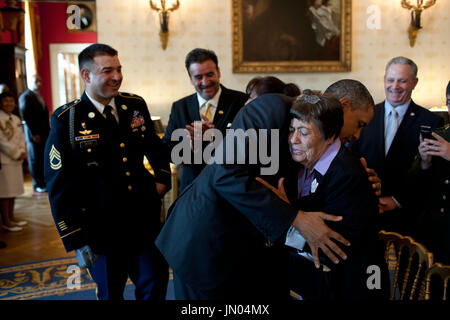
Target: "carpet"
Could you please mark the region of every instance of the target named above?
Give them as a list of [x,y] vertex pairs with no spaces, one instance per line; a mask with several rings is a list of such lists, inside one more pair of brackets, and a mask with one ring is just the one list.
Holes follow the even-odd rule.
[[[91,278],[85,269],[79,268],[75,257],[62,258],[4,267],[0,267],[0,300],[97,300],[96,293],[96,285]],[[134,286],[129,279],[124,292],[124,300],[135,300]],[[174,300],[174,294],[172,276],[171,271],[168,286],[166,300]]]

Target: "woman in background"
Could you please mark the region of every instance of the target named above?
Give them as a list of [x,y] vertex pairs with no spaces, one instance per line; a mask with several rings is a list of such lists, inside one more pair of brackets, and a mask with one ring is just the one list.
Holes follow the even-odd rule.
[[8,92],[4,92],[0,94],[0,161],[1,165],[0,174],[0,208],[2,219],[3,229],[13,232],[21,231],[23,226],[28,223],[25,221],[17,221],[14,217],[14,206],[15,198],[24,192],[23,179],[22,163],[26,156],[26,148],[23,130],[21,124],[21,119],[12,113],[15,107],[15,100],[13,94]]

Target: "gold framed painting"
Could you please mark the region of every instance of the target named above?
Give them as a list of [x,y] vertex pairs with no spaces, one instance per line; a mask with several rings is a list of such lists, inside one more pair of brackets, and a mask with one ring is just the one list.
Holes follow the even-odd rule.
[[351,0],[232,0],[233,68],[234,73],[266,73],[295,72],[351,72]]

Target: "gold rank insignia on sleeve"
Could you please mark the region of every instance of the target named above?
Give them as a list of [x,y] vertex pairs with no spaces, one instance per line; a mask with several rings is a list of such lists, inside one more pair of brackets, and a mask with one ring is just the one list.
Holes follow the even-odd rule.
[[68,229],[66,223],[63,221],[62,221],[58,223],[58,227],[59,227],[61,232],[66,230]]
[[59,170],[62,166],[62,162],[60,153],[53,144],[49,154],[50,161],[50,165],[53,170]]

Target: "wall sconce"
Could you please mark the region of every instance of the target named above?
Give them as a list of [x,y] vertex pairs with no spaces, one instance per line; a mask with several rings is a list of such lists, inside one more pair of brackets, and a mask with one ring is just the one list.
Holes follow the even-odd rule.
[[422,11],[432,6],[436,3],[436,0],[427,0],[424,5],[424,0],[416,0],[417,5],[412,5],[411,2],[415,0],[401,0],[402,7],[411,10],[411,23],[408,30],[410,45],[412,47],[414,47],[417,36],[418,31],[422,28],[420,24],[420,19]]
[[180,5],[179,0],[176,0],[176,2],[172,4],[171,8],[166,8],[166,0],[159,0],[160,2],[160,7],[154,4],[155,3],[151,0],[150,1],[150,6],[151,8],[159,13],[160,27],[160,37],[162,45],[164,51],[167,47],[169,32],[169,28],[168,30],[170,12],[174,11],[178,9]]

